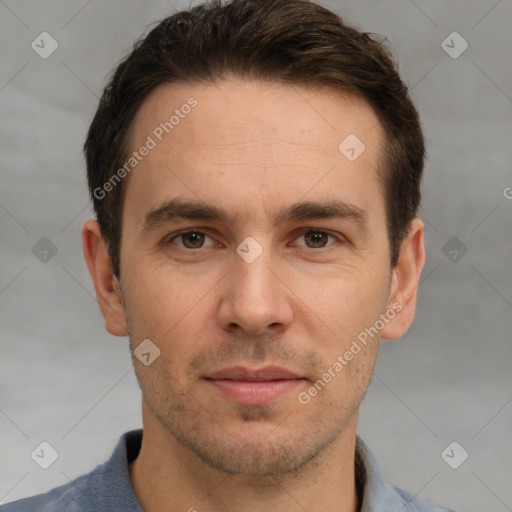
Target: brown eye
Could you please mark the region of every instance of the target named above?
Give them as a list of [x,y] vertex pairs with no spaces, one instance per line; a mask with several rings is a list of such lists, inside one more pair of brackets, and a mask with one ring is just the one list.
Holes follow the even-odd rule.
[[[211,238],[204,233],[200,231],[189,230],[180,233],[176,235],[172,238],[168,240],[168,243],[175,243],[180,247],[187,249],[200,249],[204,247],[205,238]],[[175,242],[173,241],[180,241],[182,244]]]
[[328,242],[329,234],[324,232],[318,231],[310,231],[304,234],[306,242],[312,244],[312,248],[320,248],[325,246]]
[[312,249],[320,249],[330,247],[333,243],[328,244],[329,237],[335,240],[340,240],[332,234],[328,232],[321,230],[308,230],[301,233],[297,240],[303,239],[305,241],[305,245],[301,244],[297,244],[300,246],[305,247]]
[[194,249],[201,247],[204,242],[204,234],[196,232],[190,232],[181,235],[181,239],[186,247]]

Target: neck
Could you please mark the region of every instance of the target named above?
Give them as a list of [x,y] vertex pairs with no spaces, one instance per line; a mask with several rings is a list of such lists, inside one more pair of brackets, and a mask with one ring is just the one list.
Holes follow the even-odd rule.
[[354,464],[357,418],[357,412],[337,438],[315,458],[293,472],[277,475],[262,476],[229,474],[210,466],[174,438],[148,410],[147,405],[143,410],[144,435],[140,452],[136,460],[129,465],[129,475],[136,496],[146,512],[164,512],[173,510],[196,512],[265,512],[275,509],[285,512],[297,512],[305,510],[322,510],[326,512],[359,512],[361,499],[356,488]]

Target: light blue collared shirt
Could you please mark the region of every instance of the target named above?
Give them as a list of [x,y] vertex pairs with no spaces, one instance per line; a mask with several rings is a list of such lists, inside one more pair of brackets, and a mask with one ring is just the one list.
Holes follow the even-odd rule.
[[[0,506],[0,512],[144,512],[134,492],[129,478],[128,465],[139,455],[142,439],[142,429],[126,432],[119,440],[110,459],[97,467],[89,473],[46,493],[23,499]],[[400,489],[387,484],[375,459],[368,447],[358,435],[356,441],[356,463],[358,467],[356,478],[363,489],[363,498],[361,512],[455,512],[452,510],[428,504]]]

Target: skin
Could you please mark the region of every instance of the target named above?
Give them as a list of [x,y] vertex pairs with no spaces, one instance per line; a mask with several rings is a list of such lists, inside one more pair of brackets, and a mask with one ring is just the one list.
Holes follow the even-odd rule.
[[[375,113],[365,101],[327,89],[282,86],[230,78],[212,85],[163,85],[154,90],[139,109],[129,147],[138,149],[153,130],[192,95],[199,105],[141,161],[128,178],[122,219],[121,280],[116,280],[98,223],[90,219],[83,226],[83,249],[107,330],[116,337],[129,335],[132,352],[147,337],[160,349],[160,355],[147,367],[134,357],[134,366],[141,387],[144,435],[140,455],[129,467],[132,486],[144,509],[152,512],[196,509],[200,512],[280,510],[284,512],[314,510],[354,512],[359,506],[354,474],[354,452],[359,407],[373,375],[381,337],[390,340],[403,336],[413,321],[416,305],[416,291],[424,262],[423,223],[416,217],[402,246],[398,265],[391,270],[383,191],[376,176],[385,135]],[[209,373],[235,364],[257,368],[272,365],[282,366],[305,378],[298,389],[265,406],[237,404],[217,391],[202,378]],[[239,217],[230,223],[181,219],[143,230],[143,219],[149,211],[176,197],[213,203]],[[301,201],[325,201],[339,198],[367,212],[367,231],[350,219],[310,219],[274,224],[272,214],[280,208]],[[309,389],[350,347],[352,341],[397,302],[403,309],[307,404],[300,403],[296,394]],[[349,134],[355,134],[367,147],[355,161],[349,161],[337,148]],[[238,255],[235,248],[250,235],[264,251],[250,264]],[[176,231],[188,228],[208,235],[198,241],[193,236],[172,238]],[[319,232],[317,241],[307,237],[307,231]]]

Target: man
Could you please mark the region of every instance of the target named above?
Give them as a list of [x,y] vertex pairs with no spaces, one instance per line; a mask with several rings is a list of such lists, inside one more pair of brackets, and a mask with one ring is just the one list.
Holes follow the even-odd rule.
[[97,217],[83,224],[83,249],[107,331],[116,336],[129,336],[134,366],[143,396],[143,429],[123,434],[110,460],[84,476],[51,492],[3,506],[1,511],[239,511],[443,511],[387,484],[368,447],[357,434],[358,411],[374,371],[381,337],[392,341],[405,333],[414,319],[418,283],[425,259],[422,222],[417,218],[425,145],[416,111],[390,57],[379,42],[347,25],[329,10],[304,0],[236,0],[202,5],[162,20],[117,68],[102,97],[85,144],[89,186]]

